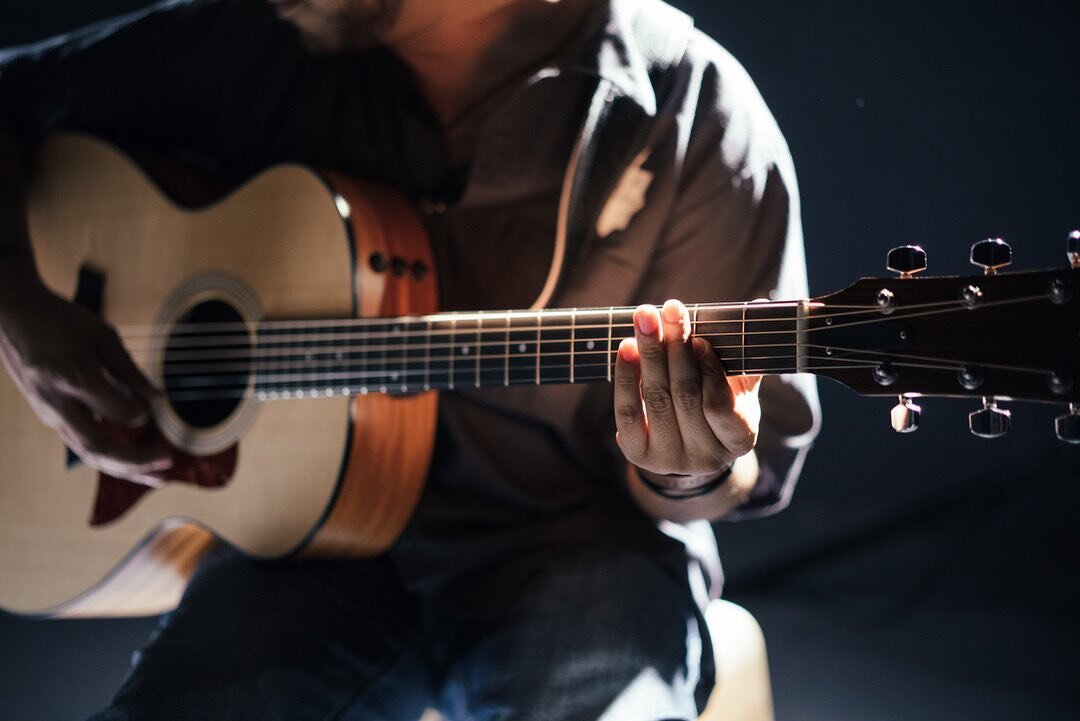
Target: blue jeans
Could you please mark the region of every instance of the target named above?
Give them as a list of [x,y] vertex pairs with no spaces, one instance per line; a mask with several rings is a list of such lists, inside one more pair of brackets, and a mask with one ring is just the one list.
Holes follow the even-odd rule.
[[706,648],[706,683],[700,683],[704,624],[684,574],[676,573],[650,557],[616,549],[593,547],[544,559],[518,590],[487,586],[482,574],[468,581],[476,600],[475,613],[431,595],[405,592],[388,560],[255,562],[227,550],[218,551],[201,566],[178,609],[164,617],[145,648],[135,654],[131,670],[109,708],[92,717],[92,721],[417,721],[425,707],[436,707],[449,718],[481,721],[694,719],[711,683],[711,656]]

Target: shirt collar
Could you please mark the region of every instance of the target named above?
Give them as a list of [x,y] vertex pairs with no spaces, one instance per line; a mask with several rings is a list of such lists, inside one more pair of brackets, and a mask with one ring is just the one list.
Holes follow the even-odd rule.
[[654,116],[657,111],[657,100],[650,74],[650,66],[665,65],[678,60],[693,21],[690,17],[656,0],[611,0],[601,4],[589,20],[593,25],[578,53],[571,57],[566,69],[593,75],[608,82],[622,95],[636,103],[647,116]]

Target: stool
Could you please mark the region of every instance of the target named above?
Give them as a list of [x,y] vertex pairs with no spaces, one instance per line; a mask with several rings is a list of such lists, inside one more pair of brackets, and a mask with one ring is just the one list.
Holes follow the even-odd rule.
[[[715,687],[702,714],[697,721],[774,721],[774,715],[764,637],[760,627],[751,614],[740,606],[724,600],[711,601],[705,615],[714,651],[716,670]],[[442,721],[442,716],[432,710],[427,710],[420,721]]]

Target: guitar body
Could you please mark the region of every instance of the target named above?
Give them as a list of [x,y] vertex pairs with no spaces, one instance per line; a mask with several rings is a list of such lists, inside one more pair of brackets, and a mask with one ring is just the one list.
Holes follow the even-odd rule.
[[[312,398],[290,403],[239,398],[231,409],[193,425],[162,402],[153,415],[168,439],[198,466],[202,458],[224,458],[213,485],[176,479],[120,508],[102,511],[103,503],[125,489],[84,465],[70,464],[57,433],[40,422],[5,372],[0,375],[0,607],[18,613],[56,616],[153,614],[174,606],[193,567],[215,535],[251,555],[270,558],[299,553],[327,556],[373,555],[387,549],[410,517],[426,476],[435,431],[436,392],[397,397],[379,394]],[[30,193],[30,230],[39,269],[44,281],[62,297],[74,298],[88,272],[101,282],[100,313],[115,327],[143,329],[145,339],[124,342],[149,377],[160,383],[163,363],[160,333],[198,304],[217,301],[235,308],[245,321],[432,313],[438,300],[433,274],[378,272],[368,260],[375,254],[433,266],[423,228],[402,199],[333,174],[321,175],[295,165],[272,168],[215,205],[191,211],[174,204],[125,156],[109,145],[81,136],[59,136],[44,147]]]

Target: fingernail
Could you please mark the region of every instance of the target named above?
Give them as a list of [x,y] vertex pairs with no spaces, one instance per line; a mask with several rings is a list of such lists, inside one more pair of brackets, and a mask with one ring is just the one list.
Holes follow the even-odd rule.
[[656,334],[658,327],[655,316],[649,312],[640,310],[635,313],[634,320],[638,330],[644,335],[652,335]]
[[633,363],[638,360],[636,345],[632,339],[626,338],[621,341],[618,350],[618,355],[622,360]]
[[682,313],[676,302],[669,301],[663,306],[662,315],[664,320],[669,323],[678,323],[681,319]]

